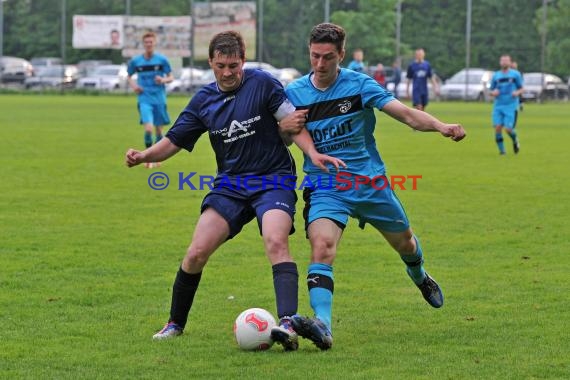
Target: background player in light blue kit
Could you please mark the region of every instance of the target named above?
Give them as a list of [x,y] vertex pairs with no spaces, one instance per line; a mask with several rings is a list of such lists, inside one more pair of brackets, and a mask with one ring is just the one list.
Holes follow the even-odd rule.
[[[406,106],[394,98],[392,94],[367,75],[339,67],[345,55],[345,33],[342,27],[326,23],[315,26],[310,34],[309,49],[312,72],[289,85],[286,89],[287,96],[298,109],[308,110],[306,128],[312,135],[316,149],[343,160],[347,165],[345,172],[353,176],[359,175],[371,178],[385,174],[384,164],[376,147],[374,132],[376,122],[375,107],[418,131],[435,131],[457,142],[465,137],[465,132],[459,124],[445,124],[428,114]],[[373,225],[400,255],[406,266],[407,273],[420,290],[426,301],[433,307],[438,308],[443,305],[443,295],[437,283],[424,271],[422,249],[411,229],[404,209],[389,185],[380,191],[369,185],[342,191],[335,187],[317,188],[304,191],[305,206],[304,215],[312,252],[307,279],[311,306],[316,318],[308,318],[297,315],[292,318],[293,325],[298,334],[313,341],[319,348],[326,350],[332,346],[331,322],[332,318],[332,300],[334,288],[333,265],[340,239],[349,217],[357,218],[362,229],[366,223]],[[309,160],[305,159],[304,171],[316,181],[318,170]],[[370,273],[372,282],[376,274]]]
[[439,90],[438,85],[434,78],[431,66],[429,62],[425,60],[425,52],[423,48],[420,48],[415,51],[415,60],[408,66],[406,78],[407,76],[406,92],[408,99],[410,96],[410,83],[412,83],[412,102],[414,107],[420,110],[424,110],[428,103],[429,102],[428,79],[432,82],[433,89],[435,94],[439,94]]
[[[279,131],[278,121],[285,127],[303,127],[306,112],[296,110],[287,99],[279,81],[263,70],[242,69],[245,59],[245,44],[240,34],[234,31],[220,32],[212,38],[209,48],[209,63],[217,81],[202,88],[190,101],[163,140],[142,152],[131,149],[126,153],[126,164],[130,166],[169,158],[183,149],[191,152],[198,138],[207,132],[215,154],[218,167],[213,189],[204,198],[201,208],[201,215],[195,228],[191,243],[181,264],[174,282],[169,320],[162,330],[154,335],[153,339],[165,339],[181,335],[184,330],[203,271],[210,257],[219,246],[239,233],[245,224],[256,218],[272,269],[279,325],[272,329],[272,338],[283,345],[286,350],[297,350],[297,335],[291,326],[290,317],[297,312],[298,270],[289,252],[288,235],[294,231],[293,220],[297,196],[293,188],[263,185],[261,177],[274,178],[278,184],[282,178],[296,178],[295,163]],[[326,162],[338,167],[342,161],[317,152],[306,130],[302,130],[291,138],[308,155],[317,167],[324,168]],[[247,176],[253,177],[247,186],[239,179]],[[229,187],[223,180],[231,182]]]
[[519,105],[519,97],[524,90],[522,77],[519,71],[513,69],[510,55],[502,55],[499,62],[501,69],[494,74],[492,78],[490,87],[491,91],[491,95],[495,97],[492,118],[495,131],[495,139],[501,156],[506,153],[504,146],[503,136],[502,132],[504,128],[513,142],[513,149],[515,154],[519,152],[520,148],[519,142],[515,127]]
[[[161,140],[162,136],[162,127],[170,123],[169,116],[167,112],[165,84],[169,83],[174,79],[171,70],[170,64],[167,58],[160,54],[155,52],[157,38],[155,32],[147,32],[142,37],[145,52],[141,55],[136,56],[131,59],[128,64],[129,85],[138,95],[138,108],[140,116],[140,122],[145,128],[144,141],[146,148],[150,147],[153,143],[152,138],[153,129],[155,133],[155,143]],[[147,163],[146,167],[152,167],[154,163]],[[136,83],[133,77],[136,72],[137,78]]]

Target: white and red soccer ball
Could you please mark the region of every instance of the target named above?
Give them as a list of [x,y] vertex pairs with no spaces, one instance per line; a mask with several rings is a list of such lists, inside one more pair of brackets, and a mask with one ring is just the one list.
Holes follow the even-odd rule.
[[275,318],[267,310],[259,308],[251,308],[242,312],[236,319],[234,326],[234,333],[238,346],[244,350],[268,350],[274,343],[271,337],[271,330],[276,324]]

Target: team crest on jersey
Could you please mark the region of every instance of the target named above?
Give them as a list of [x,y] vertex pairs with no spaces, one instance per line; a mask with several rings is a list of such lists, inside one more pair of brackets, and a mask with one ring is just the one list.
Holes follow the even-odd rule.
[[338,104],[340,112],[344,114],[345,113],[346,113],[351,109],[352,105],[352,103],[348,100],[344,100],[342,103]]

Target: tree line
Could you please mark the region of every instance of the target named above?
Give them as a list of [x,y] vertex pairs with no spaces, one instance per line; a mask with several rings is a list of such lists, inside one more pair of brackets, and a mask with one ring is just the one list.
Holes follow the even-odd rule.
[[[499,56],[505,53],[511,54],[523,72],[540,71],[541,65],[543,18],[543,0],[472,0],[471,67],[497,68]],[[465,67],[467,0],[403,0],[401,4],[400,52],[404,68],[412,58],[414,48],[423,47],[431,64],[442,77],[447,77]],[[303,72],[308,70],[307,40],[311,27],[325,19],[325,0],[257,0],[258,5],[263,4],[263,60],[279,67],[294,67]],[[372,66],[380,62],[389,65],[396,59],[396,38],[397,0],[330,0],[330,21],[342,25],[347,31],[347,56],[344,63],[349,63],[351,51],[357,47],[364,49],[366,62]],[[4,54],[28,58],[42,56],[60,56],[62,0],[9,0],[4,3]],[[549,0],[547,10],[545,70],[564,77],[570,76],[570,0]],[[124,61],[119,51],[101,49],[81,50],[71,48],[72,18],[74,14],[108,15],[125,14],[127,1],[111,0],[86,1],[82,0],[65,0],[66,6],[65,30],[66,36],[65,56],[68,62],[76,62],[83,59],[110,59],[116,63]],[[131,15],[156,15],[167,16],[188,15],[190,11],[190,0],[131,0]],[[205,67],[207,62],[196,62]],[[247,57],[253,61],[259,57]]]

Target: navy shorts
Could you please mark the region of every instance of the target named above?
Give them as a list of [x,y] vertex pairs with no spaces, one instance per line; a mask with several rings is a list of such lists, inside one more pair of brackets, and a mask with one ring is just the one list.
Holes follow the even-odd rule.
[[426,93],[413,92],[412,99],[413,97],[413,106],[421,105],[425,107],[428,103],[428,94]]
[[[256,216],[260,233],[262,233],[262,218],[265,212],[275,209],[282,210],[289,214],[293,222],[295,211],[295,205],[297,198],[296,191],[278,188],[274,189],[262,189],[254,190],[234,189],[227,187],[217,187],[207,194],[202,203],[201,212],[203,212],[209,207],[213,208],[228,222],[230,230],[228,240],[232,238],[238,234],[246,224]],[[295,230],[293,224],[289,234],[293,234]]]

